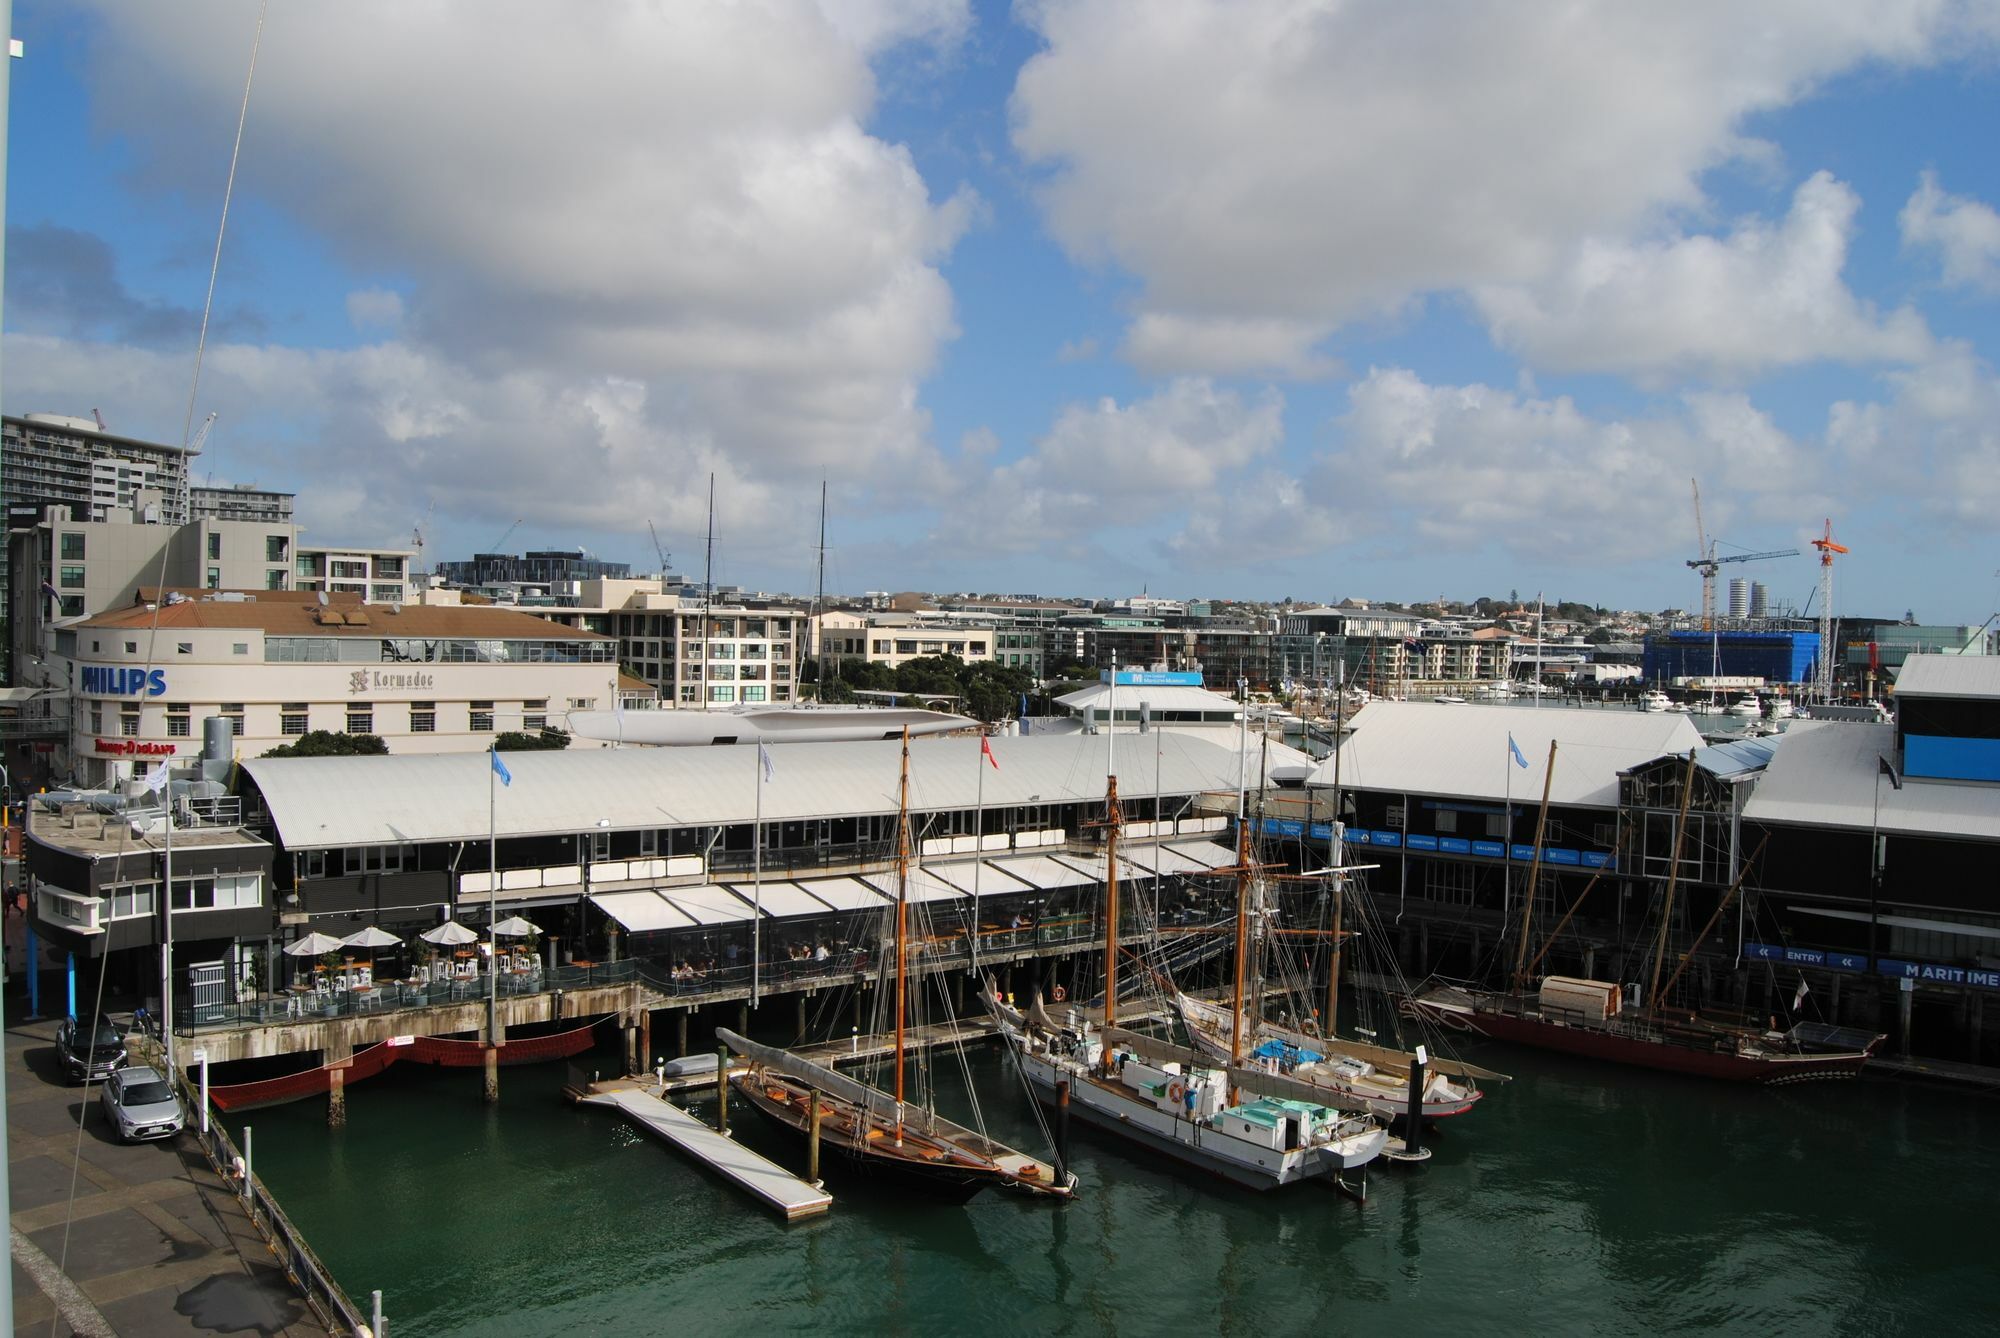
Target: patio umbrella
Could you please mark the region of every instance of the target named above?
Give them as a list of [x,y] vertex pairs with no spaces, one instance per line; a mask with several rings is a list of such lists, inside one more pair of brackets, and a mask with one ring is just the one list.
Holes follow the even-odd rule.
[[461,946],[478,942],[480,937],[477,933],[454,921],[448,921],[433,929],[422,933],[419,937],[426,941],[443,946]]
[[493,926],[493,933],[497,936],[524,937],[540,933],[540,928],[519,915],[501,921]]
[[343,939],[342,946],[350,948],[366,948],[369,953],[369,970],[372,978],[374,969],[375,949],[385,947],[401,947],[401,939],[376,926],[369,926]]
[[299,957],[311,957],[339,950],[343,946],[343,941],[326,934],[315,931],[285,947],[283,951],[288,955]]

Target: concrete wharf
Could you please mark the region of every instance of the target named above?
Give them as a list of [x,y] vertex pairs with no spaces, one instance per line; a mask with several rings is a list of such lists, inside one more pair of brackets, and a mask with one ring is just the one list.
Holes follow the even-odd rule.
[[[617,1108],[637,1125],[664,1140],[774,1209],[789,1223],[822,1214],[832,1205],[832,1196],[740,1144],[725,1133],[710,1128],[695,1117],[645,1088],[619,1084],[581,1096],[577,1104]],[[712,1086],[716,1078],[709,1074],[706,1081]]]

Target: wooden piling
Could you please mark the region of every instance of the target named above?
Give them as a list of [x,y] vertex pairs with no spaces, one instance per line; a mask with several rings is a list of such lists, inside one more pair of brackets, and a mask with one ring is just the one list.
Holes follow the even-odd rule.
[[728,1123],[728,1075],[730,1060],[729,1049],[725,1046],[720,1046],[717,1051],[718,1056],[717,1077],[717,1130],[726,1136],[729,1132]]

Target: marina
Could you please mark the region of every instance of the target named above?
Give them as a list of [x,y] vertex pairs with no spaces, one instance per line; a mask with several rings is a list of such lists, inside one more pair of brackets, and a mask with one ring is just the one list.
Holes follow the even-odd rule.
[[577,1098],[577,1105],[609,1107],[739,1187],[777,1212],[785,1222],[797,1222],[825,1212],[833,1204],[832,1196],[746,1148],[744,1144],[707,1125],[659,1095],[628,1087],[604,1092],[591,1091]]

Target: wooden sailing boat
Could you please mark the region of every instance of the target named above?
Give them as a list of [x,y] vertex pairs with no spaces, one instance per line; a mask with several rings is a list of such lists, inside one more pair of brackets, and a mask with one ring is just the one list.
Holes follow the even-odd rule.
[[[1344,713],[1337,707],[1334,775],[1333,866],[1324,873],[1332,878],[1333,913],[1328,950],[1328,977],[1323,1035],[1281,1026],[1263,1017],[1261,1001],[1246,1014],[1241,1007],[1245,956],[1257,957],[1256,970],[1260,982],[1265,972],[1258,952],[1238,952],[1237,1007],[1226,1009],[1175,989],[1173,1001],[1194,1047],[1213,1060],[1249,1054],[1253,1061],[1322,1095],[1330,1104],[1396,1119],[1409,1114],[1411,1069],[1416,1056],[1402,1050],[1339,1037],[1337,1025],[1346,869],[1339,837],[1339,741]],[[1475,1079],[1505,1081],[1507,1075],[1432,1054],[1429,1058],[1420,1105],[1422,1118],[1436,1120],[1467,1113],[1482,1098]],[[1256,886],[1247,824],[1239,824],[1238,870],[1240,906],[1246,906]],[[1245,936],[1253,949],[1268,941],[1263,935]]]
[[1091,1023],[1072,1008],[1065,1019],[1050,1018],[1039,997],[1024,1014],[1000,1004],[989,985],[986,1001],[1017,1056],[1024,1076],[1037,1096],[1118,1137],[1249,1188],[1266,1190],[1322,1175],[1332,1175],[1341,1186],[1365,1197],[1365,1171],[1357,1189],[1345,1176],[1380,1155],[1388,1133],[1372,1116],[1348,1114],[1307,1096],[1255,1096],[1242,1091],[1241,1082],[1267,1076],[1242,1068],[1238,1054],[1226,1068],[1205,1062],[1196,1052],[1117,1027],[1119,959],[1118,839],[1122,821],[1115,765],[1106,785],[1105,993],[1101,1022]]
[[[1526,984],[1548,950],[1548,944],[1528,963],[1529,918],[1547,814],[1549,780],[1546,776],[1511,991],[1486,991],[1446,985],[1411,996],[1405,1007],[1440,1024],[1495,1038],[1583,1056],[1730,1081],[1777,1083],[1855,1075],[1885,1037],[1857,1029],[1801,1022],[1784,1031],[1743,1026],[1661,1009],[1693,956],[1686,953],[1662,989],[1659,985],[1671,931],[1671,919],[1697,759],[1690,750],[1676,823],[1673,848],[1644,1009],[1626,1000],[1618,983],[1552,975],[1543,977],[1532,999]],[[1757,855],[1752,853],[1694,942],[1704,939],[1737,893]],[[1552,940],[1578,909],[1601,875],[1595,875],[1548,937]],[[1553,772],[1557,746],[1551,741],[1548,767]]]
[[782,1049],[761,1044],[719,1027],[717,1039],[752,1061],[748,1069],[730,1078],[739,1094],[783,1129],[811,1138],[816,1124],[823,1148],[860,1173],[961,1202],[990,1186],[1065,1200],[1073,1194],[1077,1179],[1060,1165],[1038,1160],[905,1100],[909,841],[909,735],[904,731],[896,857],[898,895],[895,909],[894,1092],[888,1093]]

